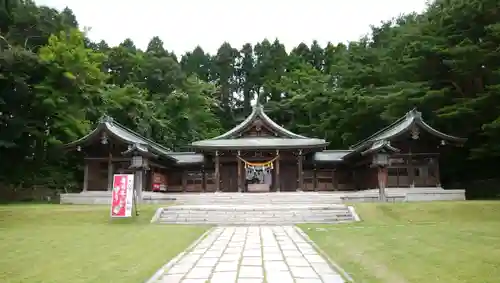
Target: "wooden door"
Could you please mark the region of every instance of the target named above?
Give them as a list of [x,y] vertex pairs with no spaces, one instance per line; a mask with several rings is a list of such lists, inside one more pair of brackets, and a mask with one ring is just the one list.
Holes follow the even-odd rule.
[[226,192],[237,192],[238,190],[238,179],[237,164],[227,163],[223,164],[222,163],[220,169],[221,179],[221,191]]
[[297,171],[297,166],[295,165],[283,165],[280,169],[280,177],[281,191],[296,191],[297,189],[298,182],[297,177],[298,176]]

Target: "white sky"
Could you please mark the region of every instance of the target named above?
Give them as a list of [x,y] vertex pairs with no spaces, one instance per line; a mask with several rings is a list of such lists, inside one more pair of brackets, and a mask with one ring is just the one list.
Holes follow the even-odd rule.
[[356,40],[370,31],[370,24],[376,25],[383,20],[388,20],[401,14],[415,11],[420,12],[424,10],[426,0],[253,0],[144,0],[140,1],[122,0],[35,0],[37,4],[62,9],[67,6],[73,10],[81,26],[91,27],[90,38],[95,41],[103,39],[111,45],[117,45],[129,36],[139,48],[145,49],[152,36],[158,36],[164,41],[166,49],[180,55],[200,45],[205,51],[214,54],[223,42],[227,41],[234,47],[239,48],[246,42],[254,44],[266,38],[273,40],[277,37],[289,50],[302,42],[309,44],[315,39],[323,46],[329,41],[335,43]]

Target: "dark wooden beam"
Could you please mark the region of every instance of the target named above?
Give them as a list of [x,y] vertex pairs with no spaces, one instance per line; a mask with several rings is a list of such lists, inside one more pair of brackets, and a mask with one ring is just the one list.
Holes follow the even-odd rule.
[[238,192],[241,192],[242,190],[242,162],[240,159],[241,153],[238,149],[236,161],[237,161],[237,171],[238,169],[237,176],[237,180]]
[[300,149],[297,156],[298,160],[298,188],[299,186],[298,190],[301,191],[303,190],[303,186],[304,182],[303,177],[303,153],[301,149]]
[[215,154],[215,180],[216,190],[217,192],[220,191],[220,164],[219,155],[220,155],[219,151],[216,151]]
[[280,172],[280,162],[281,164],[280,158],[281,160],[280,151],[278,150],[276,150],[276,156],[277,158],[275,162],[276,162],[276,191],[279,192],[281,191],[280,184],[281,177]]
[[[110,160],[110,158],[108,157],[84,157],[84,160],[89,160],[102,161],[106,161],[106,162]],[[113,162],[120,161],[129,161],[132,159],[128,157],[111,157],[111,161]]]

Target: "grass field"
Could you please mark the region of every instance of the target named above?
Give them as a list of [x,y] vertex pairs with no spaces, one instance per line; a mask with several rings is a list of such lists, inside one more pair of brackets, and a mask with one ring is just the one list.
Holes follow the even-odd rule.
[[500,279],[500,202],[442,202],[391,204],[360,204],[355,206],[363,222],[343,225],[302,225],[301,227],[326,253],[352,276],[356,282],[371,283],[403,283],[407,282],[484,283],[497,283]]
[[115,219],[110,222],[108,206],[22,205],[1,205],[0,210],[0,282],[73,282],[143,282],[159,268],[197,239],[209,227],[191,226],[151,225],[149,222],[156,208],[150,206],[142,207],[140,217],[129,219]]

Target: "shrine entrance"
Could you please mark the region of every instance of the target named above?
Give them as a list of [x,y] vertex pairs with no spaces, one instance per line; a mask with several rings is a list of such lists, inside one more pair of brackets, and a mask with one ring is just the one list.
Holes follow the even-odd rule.
[[277,157],[270,160],[261,162],[250,162],[240,157],[238,157],[244,165],[243,176],[245,187],[247,192],[270,192],[274,186],[275,173],[274,170],[274,162],[279,158]]

